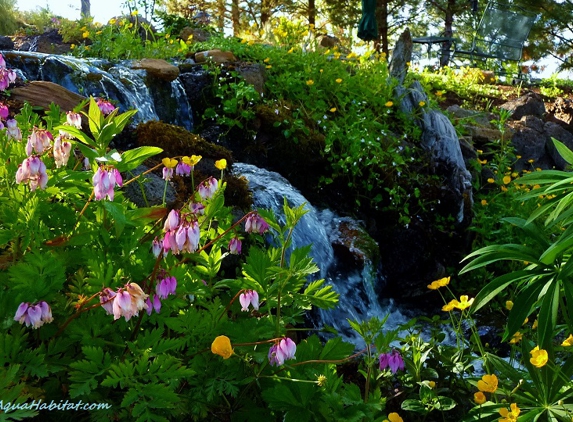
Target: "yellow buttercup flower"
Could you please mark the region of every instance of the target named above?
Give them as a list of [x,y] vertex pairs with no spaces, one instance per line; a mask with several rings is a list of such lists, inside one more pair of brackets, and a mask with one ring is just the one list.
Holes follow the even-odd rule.
[[506,186],[502,185],[500,188],[501,191],[503,192],[507,192],[508,190]]
[[329,110],[329,111],[333,113],[336,112],[337,109],[334,107]]
[[220,170],[222,170],[226,169],[227,165],[227,163],[226,159],[221,159],[216,161],[215,162],[215,167]]
[[499,411],[500,415],[505,419],[498,420],[501,422],[513,422],[518,420],[518,417],[520,413],[520,410],[515,402],[510,405],[510,409],[505,408],[501,408]]
[[131,12],[132,17],[133,16],[137,16],[138,14],[138,10],[133,10],[135,11]]
[[89,31],[85,31],[84,33],[83,31],[82,37],[84,38],[88,38],[90,34],[89,35]]
[[268,57],[264,59],[265,64],[266,63],[270,62],[270,58]]
[[458,300],[454,299],[447,304],[442,307],[442,310],[446,312],[449,312],[456,308],[459,304]]
[[487,164],[487,159],[482,160],[478,159],[478,162],[483,165]]
[[420,101],[419,104],[420,107],[424,107],[426,105],[425,101]]
[[539,346],[536,346],[530,353],[532,357],[530,359],[531,364],[536,367],[539,368],[543,367],[548,361],[548,355],[547,351],[543,349],[539,349]]
[[202,156],[200,155],[193,155],[190,157],[186,156],[182,157],[182,161],[186,164],[193,167],[194,166],[202,159]]
[[532,327],[533,330],[537,329],[538,325],[538,320],[536,319],[533,324]]
[[512,337],[512,338],[509,343],[511,344],[515,344],[519,343],[522,339],[523,335],[522,333],[518,331]]
[[293,53],[294,49],[294,47],[290,48],[287,52],[288,54]]
[[464,310],[470,307],[474,300],[474,298],[469,299],[468,296],[469,295],[463,295],[461,296],[460,297],[460,301],[457,305],[456,308],[462,310]]
[[113,18],[108,21],[108,22],[110,25],[114,25],[116,23],[116,19]]
[[393,412],[389,414],[388,417],[389,422],[403,422],[403,420],[399,415],[398,413],[394,412]]
[[393,102],[391,101],[387,101],[385,104],[386,108],[387,106],[388,108],[393,106]]
[[486,396],[482,393],[484,392],[479,391],[479,392],[474,393],[474,402],[479,405],[483,404],[486,400]]
[[508,184],[510,183],[512,179],[511,180],[511,176],[507,175],[503,177],[503,182],[504,184]]
[[450,281],[450,277],[445,277],[438,280],[433,281],[431,284],[427,286],[428,288],[432,290],[436,290],[440,288],[448,285]]
[[321,375],[318,376],[317,380],[317,384],[322,387],[323,386],[325,385],[327,381],[327,377],[321,374]]
[[561,346],[568,347],[569,347],[573,346],[573,334],[570,334],[569,337],[562,342]]
[[488,204],[487,200],[486,199],[482,199],[481,201],[481,205],[483,206],[487,206]]
[[231,346],[230,339],[226,336],[222,335],[217,337],[216,337],[211,346],[211,350],[213,354],[221,355],[225,360],[231,357],[234,352]]
[[306,85],[310,86],[314,84],[314,82],[311,78],[311,80],[307,80],[306,83]]
[[429,381],[428,384],[430,388],[434,389],[436,386],[436,382],[434,381]]
[[498,379],[496,375],[494,374],[487,374],[483,375],[481,380],[478,381],[477,385],[478,389],[482,392],[486,392],[493,393],[497,390],[498,386]]
[[509,301],[506,301],[506,309],[508,310],[512,310],[512,309],[514,305],[514,304],[511,300],[507,300]]
[[495,179],[491,178],[489,178],[488,177],[487,182],[492,184],[495,183]]
[[341,83],[343,80],[341,78],[337,78],[336,81],[337,83]]
[[162,162],[164,166],[170,168],[174,168],[177,166],[178,162],[176,159],[166,157],[162,159]]

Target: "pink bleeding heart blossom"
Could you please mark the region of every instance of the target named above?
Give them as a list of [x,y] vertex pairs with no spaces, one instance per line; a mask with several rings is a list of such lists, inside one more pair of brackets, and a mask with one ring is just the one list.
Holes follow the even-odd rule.
[[6,120],[9,116],[9,107],[2,103],[0,103],[0,117],[2,120]]
[[160,313],[161,307],[161,303],[160,299],[158,295],[154,295],[152,300],[148,297],[146,300],[147,309],[146,311],[149,316],[150,316],[153,310],[157,313]]
[[249,305],[252,305],[254,310],[259,310],[259,296],[257,292],[253,290],[247,290],[239,295],[239,301],[242,307],[240,311],[248,311]]
[[25,323],[27,327],[31,326],[36,329],[42,326],[43,324],[52,322],[53,320],[51,309],[49,305],[44,301],[41,301],[33,305],[26,302],[21,303],[18,308],[15,315],[14,320],[19,322],[21,324]]
[[65,140],[62,143],[62,137],[58,135],[54,141],[53,153],[55,164],[57,168],[65,166],[69,160],[72,147],[71,143]]
[[31,190],[35,191],[38,187],[43,190],[47,186],[48,177],[46,167],[39,157],[33,155],[25,159],[16,172],[16,183],[28,183]]
[[76,127],[74,128],[81,129],[82,127],[82,119],[80,114],[72,111],[68,111],[66,114],[66,123],[71,126]]
[[123,316],[127,322],[132,316],[137,316],[142,309],[147,310],[148,306],[146,302],[148,295],[144,293],[140,286],[135,283],[127,283],[123,288],[119,288],[113,300],[113,305],[112,309],[115,321]]
[[271,347],[269,351],[268,357],[270,364],[274,366],[278,366],[283,365],[285,360],[291,359],[295,359],[296,345],[290,338],[286,337],[281,340],[276,344]]
[[99,167],[93,177],[94,194],[96,200],[101,200],[107,197],[112,202],[114,198],[114,189],[116,185],[122,188],[123,184],[121,175],[117,169],[106,170],[102,167]]
[[166,299],[170,295],[175,295],[176,292],[177,282],[176,278],[172,276],[165,276],[157,282],[156,287],[156,292],[157,296],[161,299]]
[[263,218],[256,213],[251,213],[247,218],[245,224],[245,231],[248,233],[255,233],[262,234],[269,230],[269,226]]
[[49,131],[45,129],[41,129],[34,127],[32,132],[28,138],[26,149],[27,156],[31,156],[34,150],[38,154],[42,154],[46,150],[50,149],[53,139],[53,135]]
[[107,287],[101,291],[99,295],[100,297],[100,301],[102,308],[104,308],[109,315],[113,314],[113,301],[116,296],[116,292],[111,289]]
[[20,141],[22,140],[22,133],[20,129],[16,120],[14,119],[8,119],[6,122],[6,132],[8,137],[15,140]]
[[216,192],[218,188],[218,180],[212,177],[210,177],[199,184],[198,188],[198,192],[202,199],[209,199],[213,197]]
[[230,240],[228,247],[231,254],[237,254],[235,255],[241,254],[242,244],[241,240],[239,238],[235,237]]
[[396,373],[399,370],[405,370],[405,364],[403,359],[399,351],[394,349],[389,353],[384,353],[379,356],[379,366],[381,371],[389,367],[392,373]]
[[108,115],[114,111],[116,107],[110,102],[106,100],[101,98],[97,98],[96,103],[100,110],[104,115]]
[[191,172],[191,166],[183,161],[179,161],[177,165],[175,170],[175,174],[179,176],[190,176]]

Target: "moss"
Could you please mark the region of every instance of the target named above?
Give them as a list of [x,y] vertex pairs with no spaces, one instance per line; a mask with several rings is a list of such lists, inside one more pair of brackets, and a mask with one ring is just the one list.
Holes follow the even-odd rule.
[[[203,156],[195,168],[194,179],[196,184],[211,176],[220,178],[220,171],[214,167],[215,160],[226,159],[228,164],[228,168],[232,168],[234,160],[230,151],[223,147],[210,143],[198,135],[190,132],[181,127],[164,123],[160,121],[150,121],[137,126],[136,133],[136,140],[137,146],[156,146],[164,149],[162,153],[150,160],[150,165],[156,165],[165,157],[176,157],[196,155]],[[245,210],[250,208],[252,201],[247,182],[244,178],[239,178],[228,174],[224,177],[227,184],[225,195],[226,205],[238,207]],[[174,176],[173,181],[177,194],[176,207],[185,203],[196,188],[191,183],[191,178]],[[162,169],[157,172],[161,174]]]

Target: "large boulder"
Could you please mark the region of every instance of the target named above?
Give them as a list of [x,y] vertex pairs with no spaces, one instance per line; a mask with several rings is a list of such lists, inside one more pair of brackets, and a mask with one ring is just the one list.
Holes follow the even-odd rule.
[[23,103],[27,102],[34,107],[42,107],[45,111],[49,109],[51,103],[59,105],[62,110],[66,111],[71,110],[75,107],[82,101],[86,99],[86,97],[79,95],[55,83],[44,81],[32,81],[22,86],[12,88],[10,98],[15,101]]
[[546,112],[544,100],[540,95],[533,92],[528,92],[528,93],[514,100],[508,102],[500,106],[500,108],[509,112],[512,120],[519,120],[525,116],[534,116],[542,119]]
[[180,72],[178,67],[169,63],[166,61],[161,59],[143,58],[143,59],[134,61],[131,65],[133,69],[142,69],[146,71],[148,75],[169,82],[175,80],[179,76]]

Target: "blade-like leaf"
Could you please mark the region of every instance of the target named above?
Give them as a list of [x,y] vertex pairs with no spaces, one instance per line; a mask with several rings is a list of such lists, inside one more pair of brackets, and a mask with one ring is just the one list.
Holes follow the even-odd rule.
[[569,165],[573,165],[573,152],[561,142],[556,139],[552,137],[553,138],[551,138],[557,150],[557,151],[561,156]]
[[476,297],[472,305],[471,311],[472,313],[478,310],[484,306],[508,286],[513,283],[518,283],[531,276],[531,271],[526,270],[519,271],[508,273],[494,279],[481,290]]

